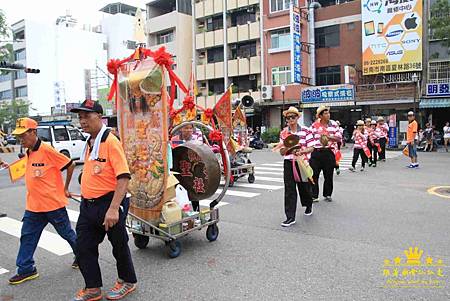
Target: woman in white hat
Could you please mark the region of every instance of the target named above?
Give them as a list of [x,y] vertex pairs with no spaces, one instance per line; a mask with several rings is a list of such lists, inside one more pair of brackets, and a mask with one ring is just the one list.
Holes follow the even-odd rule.
[[381,130],[380,131],[381,136],[379,139],[379,141],[381,149],[379,156],[380,161],[386,161],[385,152],[386,146],[388,139],[389,128],[384,119],[381,115],[377,120],[377,129]]
[[366,153],[368,151],[367,146],[367,139],[365,135],[364,134],[364,129],[365,125],[363,120],[358,120],[356,124],[356,129],[353,134],[353,139],[355,142],[353,148],[353,154],[352,167],[349,168],[350,171],[355,172],[356,166],[357,160],[358,162],[358,157],[361,157],[361,171],[364,171],[367,158],[365,151],[366,149]]
[[288,107],[290,108],[282,113],[285,118],[288,126],[282,130],[280,134],[280,144],[284,144],[285,140],[293,135],[297,136],[299,141],[297,150],[290,154],[284,154],[284,171],[283,169],[285,191],[284,200],[286,219],[280,226],[288,227],[296,223],[297,197],[297,190],[299,195],[302,206],[306,208],[304,215],[312,215],[312,205],[311,186],[307,179],[301,179],[297,183],[295,179],[295,174],[299,174],[300,172],[296,162],[296,155],[308,154],[313,150],[312,146],[313,138],[309,129],[298,124],[300,113],[296,107]]
[[314,145],[314,150],[311,155],[310,164],[314,171],[313,198],[314,202],[319,200],[319,176],[322,171],[324,176],[323,192],[324,200],[329,202],[333,201],[331,197],[333,190],[333,179],[334,169],[336,165],[336,159],[332,148],[337,148],[337,142],[342,140],[342,136],[337,123],[329,118],[331,117],[329,108],[321,105],[317,110],[317,115],[316,113],[317,120],[312,124],[311,129],[314,138],[313,147]]

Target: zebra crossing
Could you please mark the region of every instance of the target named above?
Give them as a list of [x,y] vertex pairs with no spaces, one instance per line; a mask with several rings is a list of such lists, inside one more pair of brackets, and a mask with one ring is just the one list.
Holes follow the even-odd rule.
[[[283,181],[283,161],[257,164],[255,167],[255,183],[248,183],[246,177],[237,180],[232,187],[228,187],[224,198],[218,203],[217,207],[232,205],[237,202],[252,199],[268,192],[280,190],[284,188]],[[59,236],[50,226],[43,231],[38,247],[58,256],[66,255],[73,253],[68,243]],[[0,238],[3,232],[8,235],[13,236],[19,240],[22,222],[18,219],[10,217],[4,217],[0,219]],[[352,154],[348,152],[345,152],[341,161],[341,170],[346,170],[351,166]],[[79,210],[67,209],[70,221],[75,225],[79,215]],[[387,152],[386,159],[391,159],[399,156],[402,152]],[[213,199],[200,200],[200,205],[208,208]],[[222,192],[223,186],[222,181],[222,187],[216,191],[215,197]],[[8,272],[0,266],[0,274]]]

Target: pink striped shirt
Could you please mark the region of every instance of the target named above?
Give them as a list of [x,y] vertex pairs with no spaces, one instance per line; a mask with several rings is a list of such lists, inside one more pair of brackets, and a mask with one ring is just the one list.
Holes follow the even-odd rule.
[[387,138],[388,136],[389,128],[387,124],[385,123],[382,125],[377,125],[377,131],[379,128],[380,132],[380,138]]
[[[313,141],[313,137],[311,132],[309,128],[303,126],[297,125],[297,132],[292,132],[289,127],[284,128],[280,133],[280,143],[283,143],[286,138],[290,135],[293,134],[298,136],[299,138],[299,144],[302,150],[303,149],[312,146]],[[290,155],[284,156],[284,159],[292,160],[294,156],[291,153]],[[309,159],[309,154],[307,154],[307,158]]]
[[338,141],[342,139],[342,135],[337,124],[334,120],[330,120],[327,125],[323,125],[318,121],[314,122],[311,127],[311,130],[314,140],[313,144],[314,148],[330,148],[335,147],[336,142],[329,140],[327,146],[323,146],[320,141],[320,139],[321,135],[326,134],[332,137],[334,137],[338,139]]
[[[354,136],[354,148],[357,149],[362,149],[367,146],[367,140],[366,136],[359,131],[355,131]],[[359,138],[361,139],[358,139]]]

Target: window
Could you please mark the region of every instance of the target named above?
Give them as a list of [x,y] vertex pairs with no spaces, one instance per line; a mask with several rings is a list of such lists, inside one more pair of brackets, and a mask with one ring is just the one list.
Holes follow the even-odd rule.
[[11,73],[7,72],[9,73],[1,74],[0,75],[0,82],[10,81],[11,79]]
[[64,128],[54,128],[54,131],[55,141],[67,141],[69,140],[69,136],[67,130]]
[[333,6],[333,5],[337,5],[353,1],[355,0],[318,0],[322,7]]
[[220,94],[224,92],[224,80],[222,79],[214,79],[208,81],[208,91],[213,93],[214,94]]
[[207,23],[207,27],[206,30],[208,31],[212,31],[220,29],[223,29],[223,18],[221,14],[220,16],[212,17],[213,18],[208,18],[206,22]]
[[321,67],[316,69],[316,85],[320,86],[327,85],[341,84],[340,77],[340,66],[338,65],[339,66],[335,66]]
[[246,75],[247,76],[241,76],[232,78],[233,86],[233,93],[240,92],[249,92],[249,90],[256,91],[257,89],[257,78],[255,77],[250,76]]
[[75,129],[69,129],[69,132],[71,140],[84,140],[84,137],[79,130]]
[[224,60],[223,47],[219,47],[215,48],[212,48],[207,50],[207,63],[210,63],[221,62]]
[[321,48],[336,47],[340,45],[340,25],[332,25],[334,26],[329,26],[315,29],[315,34],[316,46],[317,48]]
[[42,141],[46,142],[50,142],[52,141],[50,133],[50,129],[48,128],[38,128],[37,131],[37,135]]
[[24,87],[19,87],[15,89],[16,97],[26,97],[27,95],[27,86],[22,86]]
[[9,99],[13,98],[12,97],[12,90],[8,90],[4,91],[1,91],[0,94],[0,100]]
[[272,68],[272,85],[276,86],[277,85],[287,84],[291,83],[291,71],[289,66],[279,66],[281,67],[276,67]]
[[246,58],[253,57],[257,55],[256,50],[256,42],[249,42],[251,43],[237,44],[232,44],[231,47],[231,57],[232,59],[241,58]]
[[254,10],[248,12],[247,10],[241,11],[243,10],[236,12],[235,12],[231,14],[231,26],[243,25],[249,23],[247,22],[253,23],[251,22],[256,22],[256,13]]
[[14,77],[15,79],[19,79],[26,78],[26,74],[24,70],[19,70],[15,72],[14,73]]
[[446,83],[450,82],[450,61],[438,61],[434,62],[429,62],[428,74],[429,78],[429,83]]
[[174,36],[173,31],[168,32],[162,33],[161,33],[157,35],[157,45],[161,44],[165,44],[173,41],[174,39],[173,34]]
[[19,30],[21,31],[16,32],[13,34],[14,38],[14,40],[21,40],[25,39],[25,31],[23,30]]
[[26,54],[25,49],[24,49],[14,52],[15,61],[24,60],[26,59]]
[[286,10],[288,10],[290,6],[290,0],[270,0],[270,10],[272,13],[275,12]]
[[287,28],[285,29],[277,30],[271,32],[271,49],[289,49],[290,45],[291,45],[290,40],[290,30],[291,29]]

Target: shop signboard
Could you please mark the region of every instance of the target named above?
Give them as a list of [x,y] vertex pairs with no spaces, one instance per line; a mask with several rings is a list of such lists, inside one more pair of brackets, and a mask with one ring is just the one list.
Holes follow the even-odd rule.
[[361,7],[362,29],[362,39],[363,75],[394,73],[403,72],[422,71],[422,0],[361,0]]
[[349,84],[340,84],[342,85],[319,86],[309,87],[302,89],[301,96],[302,103],[322,103],[333,102],[346,101],[346,102],[354,100],[354,86]]
[[450,83],[441,83],[437,84],[427,84],[426,94],[427,96],[440,97],[446,97],[450,96]]
[[292,82],[297,83],[301,83],[302,70],[301,61],[301,24],[300,11],[299,7],[297,7],[291,4],[290,15],[290,22],[291,44],[291,74]]

